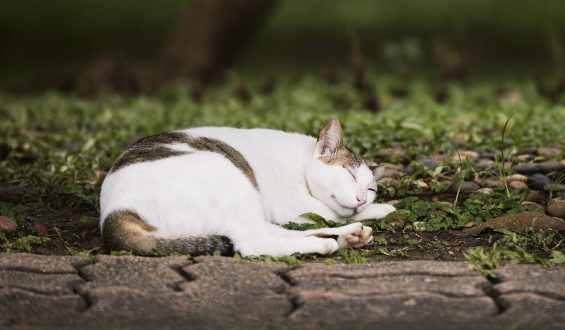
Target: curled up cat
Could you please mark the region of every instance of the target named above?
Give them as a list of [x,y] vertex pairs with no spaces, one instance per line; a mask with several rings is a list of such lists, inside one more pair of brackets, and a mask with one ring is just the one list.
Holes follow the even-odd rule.
[[305,223],[311,221],[301,216],[307,213],[316,213],[324,218],[342,222],[346,219],[361,220],[382,218],[396,209],[391,205],[373,203],[377,191],[372,172],[362,159],[345,146],[341,124],[333,117],[321,131],[318,139],[301,134],[267,129],[240,129],[224,127],[201,127],[149,136],[134,143],[118,158],[103,182],[100,201],[101,209],[101,229],[105,244],[112,249],[129,250],[136,254],[147,255],[158,251],[165,254],[179,253],[192,255],[237,252],[244,256],[257,255],[284,256],[296,253],[329,255],[344,246],[361,247],[373,241],[372,229],[357,222],[334,228],[326,228],[303,231],[288,230],[279,226],[291,221]]

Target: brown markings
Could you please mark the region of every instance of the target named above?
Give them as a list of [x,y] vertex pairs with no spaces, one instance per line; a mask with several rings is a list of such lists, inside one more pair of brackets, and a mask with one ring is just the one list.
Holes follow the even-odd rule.
[[114,172],[124,167],[135,164],[150,161],[158,160],[170,157],[179,156],[190,154],[190,152],[175,150],[167,147],[167,145],[174,144],[185,144],[196,150],[214,152],[223,156],[233,163],[251,182],[254,187],[258,189],[258,184],[253,169],[241,153],[229,145],[219,140],[206,137],[193,137],[187,134],[180,132],[168,132],[147,137],[133,143],[120,157],[113,166],[109,173]]
[[320,154],[319,159],[329,165],[340,165],[344,167],[356,168],[360,166],[363,162],[361,158],[350,150],[349,148],[345,146],[343,139],[343,131],[340,122],[335,118],[331,118],[320,132],[317,143],[317,147]]
[[135,212],[128,210],[120,210],[110,213],[105,219],[102,230],[102,234],[106,247],[113,250],[124,250],[131,251],[135,254],[145,255],[149,254],[156,248],[157,240],[153,234],[157,229],[146,222]]
[[319,159],[325,163],[329,165],[342,165],[340,166],[355,168],[361,166],[363,160],[359,156],[354,153],[347,147],[342,145],[341,147],[337,149],[335,153],[328,156],[320,156]]
[[227,144],[216,139],[205,137],[199,137],[197,138],[193,138],[188,142],[191,147],[197,150],[215,152],[221,154],[234,164],[243,174],[247,176],[255,188],[258,188],[258,186],[254,172],[251,166],[239,151]]
[[153,255],[156,253],[169,255],[175,253],[180,253],[192,255],[199,255],[212,254],[217,251],[224,255],[228,255],[233,252],[233,245],[231,241],[228,237],[218,235],[198,236],[193,236],[171,239],[160,238],[155,236],[157,228],[150,225],[136,213],[130,210],[118,210],[109,214],[105,219],[102,230],[102,234],[106,247],[111,250],[121,250],[130,251],[137,255]]
[[189,140],[189,138],[186,134],[177,132],[169,132],[146,137],[133,143],[118,159],[111,168],[110,173],[114,172],[122,168],[133,164],[157,160],[175,156],[188,155],[190,152],[175,150],[167,147],[166,145],[178,143],[187,144]]

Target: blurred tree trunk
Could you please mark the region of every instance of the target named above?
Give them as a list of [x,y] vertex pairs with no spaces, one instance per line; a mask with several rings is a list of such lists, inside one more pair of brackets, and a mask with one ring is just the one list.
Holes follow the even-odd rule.
[[154,87],[166,81],[182,78],[194,78],[204,80],[213,78],[233,63],[239,52],[246,43],[258,30],[278,0],[195,0],[184,10],[179,23],[165,42],[160,58],[152,61],[141,61],[129,58],[104,56],[97,59],[75,78],[73,89],[80,94],[96,94],[100,89],[107,88],[122,92],[131,93]]
[[255,33],[264,21],[270,11],[278,0],[198,0],[186,9],[177,28],[172,34],[165,47],[163,54],[163,61],[168,75],[177,75],[183,77],[191,77],[208,78],[233,63],[238,52]]

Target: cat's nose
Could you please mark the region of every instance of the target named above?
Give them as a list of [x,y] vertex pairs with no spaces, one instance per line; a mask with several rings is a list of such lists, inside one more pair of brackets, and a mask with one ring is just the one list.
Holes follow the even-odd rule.
[[367,202],[366,197],[357,196],[357,207],[359,207],[363,205]]

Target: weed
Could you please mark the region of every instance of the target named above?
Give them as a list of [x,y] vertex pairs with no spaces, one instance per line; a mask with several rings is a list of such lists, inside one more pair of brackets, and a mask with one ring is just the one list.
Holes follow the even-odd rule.
[[494,241],[491,248],[477,247],[469,249],[465,254],[473,269],[486,276],[492,276],[495,268],[499,267],[502,262],[523,263],[537,263],[549,266],[560,264],[565,264],[565,257],[562,244],[563,240],[557,239],[557,232],[552,230],[545,231],[529,230],[521,234],[502,229],[495,231],[502,234],[502,237]]
[[114,251],[110,251],[110,255],[115,256],[133,256],[133,255],[132,251],[118,250],[112,250]]
[[505,165],[506,158],[505,160],[504,152],[506,148],[504,142],[506,134],[507,127],[511,119],[514,115],[518,113],[517,111],[511,114],[507,119],[504,125],[501,136],[501,140],[499,146],[500,157],[496,157],[496,162],[500,177],[500,179],[503,183],[506,191],[507,196],[510,197],[510,192],[506,178],[508,173],[507,169]]
[[348,248],[342,248],[338,250],[338,255],[333,259],[339,260],[345,263],[350,264],[364,264],[368,263],[367,258],[366,260],[367,252],[363,252],[359,250],[356,250]]
[[274,262],[282,262],[286,263],[290,266],[295,266],[301,264],[305,260],[309,258],[309,256],[298,254],[277,258],[267,255],[255,256],[251,256],[243,258],[237,253],[233,256],[237,260],[242,260],[242,259],[250,261]]
[[456,195],[453,204],[453,209],[457,211],[457,206],[461,189],[465,179],[466,173],[465,169],[463,166],[463,161],[462,161],[459,149],[455,144],[453,144],[457,153],[458,158],[458,162],[457,171],[454,177],[454,180],[458,182],[457,186]]
[[552,200],[556,189],[565,182],[565,170],[554,176],[554,177],[549,185],[549,199]]
[[6,252],[28,252],[28,253],[32,251],[33,246],[40,246],[50,241],[50,237],[40,237],[32,235],[26,235],[28,236],[21,237],[12,242],[7,242],[3,245]]
[[394,249],[390,249],[386,247],[379,247],[373,251],[377,254],[380,254],[392,257],[407,257],[406,248]]

